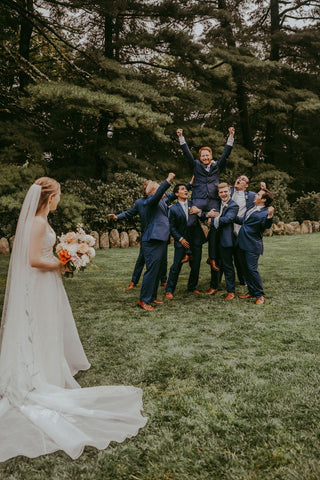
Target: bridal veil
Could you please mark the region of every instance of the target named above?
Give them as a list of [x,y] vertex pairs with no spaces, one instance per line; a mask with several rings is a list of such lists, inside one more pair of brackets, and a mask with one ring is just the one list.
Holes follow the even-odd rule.
[[[126,438],[136,435],[139,429],[145,425],[147,419],[141,415],[142,403],[142,390],[131,386],[104,386],[81,389],[72,376],[80,369],[85,370],[90,366],[83,351],[66,294],[59,273],[32,268],[29,262],[30,233],[41,193],[41,185],[33,184],[27,194],[20,213],[9,267],[0,334],[0,461],[19,455],[34,457],[60,450],[77,459],[87,444],[103,450],[112,441],[122,442]],[[51,255],[56,236],[48,227],[43,254]]]

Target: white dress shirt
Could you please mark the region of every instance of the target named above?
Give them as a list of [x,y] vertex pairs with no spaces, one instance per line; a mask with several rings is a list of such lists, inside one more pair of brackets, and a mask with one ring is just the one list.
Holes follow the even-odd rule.
[[228,205],[228,202],[221,202],[220,212],[219,217],[215,217],[214,220],[214,227],[217,229],[219,226],[219,219],[222,214],[222,212],[224,208],[224,207]]
[[183,202],[181,201],[179,201],[180,204],[185,214],[187,220],[188,222],[188,200],[187,200]]
[[[237,216],[242,217],[245,215],[246,209],[246,204],[245,191],[241,190],[238,190],[234,189],[234,192],[232,196],[232,200],[239,205],[239,210]],[[241,225],[235,224],[234,225],[234,234],[237,236],[241,227]]]

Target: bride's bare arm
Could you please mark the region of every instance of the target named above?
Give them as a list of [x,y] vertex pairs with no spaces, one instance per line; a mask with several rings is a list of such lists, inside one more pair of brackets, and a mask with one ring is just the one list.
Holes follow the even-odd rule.
[[35,217],[31,228],[30,241],[29,254],[30,266],[32,267],[50,271],[56,270],[60,270],[62,266],[59,260],[55,258],[52,259],[52,261],[48,261],[44,260],[41,256],[43,242],[47,227],[46,221],[40,217]]

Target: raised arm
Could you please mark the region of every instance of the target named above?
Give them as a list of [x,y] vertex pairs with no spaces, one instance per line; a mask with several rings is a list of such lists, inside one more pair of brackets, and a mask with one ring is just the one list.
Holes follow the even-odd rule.
[[179,128],[178,130],[177,128],[177,133],[179,140],[180,145],[186,159],[192,169],[194,168],[195,164],[195,160],[187,144],[183,135],[183,129]]
[[166,190],[170,187],[172,179],[173,180],[175,176],[175,174],[170,172],[166,180],[160,185],[155,193],[148,196],[144,202],[144,205],[148,206],[155,205],[160,201]]
[[227,160],[232,150],[233,145],[234,141],[234,137],[235,131],[234,127],[229,127],[229,136],[223,152],[219,160],[218,159],[218,164],[220,171],[225,167],[226,163]]

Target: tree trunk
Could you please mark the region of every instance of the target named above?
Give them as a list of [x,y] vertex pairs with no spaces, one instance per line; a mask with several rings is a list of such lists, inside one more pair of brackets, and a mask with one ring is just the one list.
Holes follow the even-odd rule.
[[[19,44],[19,52],[22,57],[29,61],[30,53],[30,46],[33,27],[33,22],[26,18],[28,14],[33,12],[33,0],[21,0],[21,7],[25,10],[26,16],[21,17],[20,33]],[[30,80],[28,75],[24,70],[19,73],[20,87],[23,91],[28,84]]]
[[[249,118],[248,109],[248,99],[246,89],[243,80],[243,75],[240,67],[232,64],[232,71],[236,86],[236,97],[239,114],[241,134],[242,134],[243,146],[247,149],[252,152],[254,148],[253,147]],[[226,16],[220,21],[222,27],[224,30],[224,34],[227,42],[228,48],[235,48],[236,44],[231,24]],[[218,0],[218,6],[219,10],[226,10],[227,6],[225,0]]]
[[[279,61],[280,57],[279,40],[277,37],[280,30],[279,0],[270,0],[270,13],[271,17],[270,38],[270,60],[275,61]],[[275,158],[274,146],[276,134],[276,127],[275,123],[268,119],[266,123],[266,130],[265,145],[264,149],[268,160],[274,164]],[[269,115],[273,114],[269,110]]]
[[271,29],[270,33],[271,35],[271,43],[270,60],[275,61],[279,61],[280,57],[279,52],[279,40],[276,35],[280,32],[280,25],[279,4],[279,0],[270,0],[271,23]]
[[105,57],[113,59],[114,57],[113,38],[114,28],[114,24],[113,17],[106,15],[105,18],[105,40],[104,53]]

